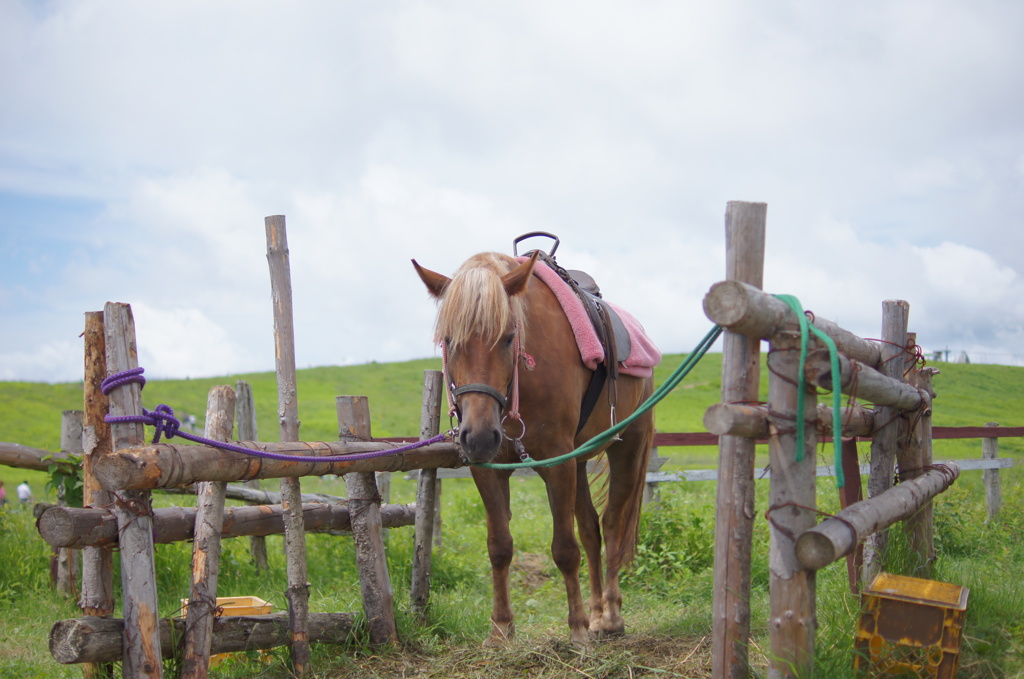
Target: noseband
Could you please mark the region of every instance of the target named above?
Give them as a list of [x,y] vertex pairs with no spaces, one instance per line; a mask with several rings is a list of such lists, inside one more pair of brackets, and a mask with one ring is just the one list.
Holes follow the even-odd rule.
[[519,332],[517,326],[514,337],[512,377],[504,395],[495,387],[482,383],[473,383],[457,386],[451,379],[448,368],[447,342],[441,342],[443,369],[443,375],[448,389],[450,406],[449,417],[454,416],[461,422],[461,413],[457,401],[458,397],[467,393],[483,393],[495,399],[499,405],[499,412],[504,412],[511,399],[511,408],[502,420],[502,424],[509,419],[520,424],[522,430],[517,438],[511,438],[504,434],[505,438],[512,441],[518,454],[524,459],[528,459],[521,441],[527,430],[519,412],[519,359],[525,360],[527,369],[532,371],[535,366],[533,357],[521,351]]
[[457,387],[453,384],[449,382],[449,387],[453,400],[453,407],[457,408],[456,399],[463,394],[468,393],[481,393],[486,394],[492,397],[498,402],[500,411],[504,411],[508,401],[508,395],[511,391],[512,386],[510,381],[506,396],[504,395],[495,388],[489,385],[481,383],[472,383]]

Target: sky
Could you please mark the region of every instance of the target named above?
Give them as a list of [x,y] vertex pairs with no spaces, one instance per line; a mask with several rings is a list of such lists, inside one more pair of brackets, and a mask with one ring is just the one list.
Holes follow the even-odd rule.
[[239,1],[0,0],[0,380],[67,382],[81,380],[83,316],[110,301],[129,302],[135,314],[140,362],[149,377],[199,377],[274,370],[273,321],[264,219],[286,215],[293,287],[298,368],[437,357],[431,338],[435,309],[409,260],[449,275],[474,252],[511,252],[514,237],[536,230],[559,236],[558,263],[594,274],[608,299],[632,311],[664,353],[689,352],[712,325],[702,311],[702,297],[725,273],[724,212],[731,199],[768,203],[765,290],[798,296],[804,307],[866,338],[880,336],[882,300],[903,299],[910,303],[910,326],[926,351],[966,352],[972,361],[1024,365],[1024,3],[1008,0],[892,0],[834,4],[811,0],[689,2],[475,1]]

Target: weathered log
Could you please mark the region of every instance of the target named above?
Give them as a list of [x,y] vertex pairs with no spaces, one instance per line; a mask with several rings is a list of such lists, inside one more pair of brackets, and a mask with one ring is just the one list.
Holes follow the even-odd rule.
[[[281,496],[280,492],[234,484],[230,484],[225,487],[225,498],[242,501],[255,505],[262,505],[281,504]],[[303,504],[314,503],[337,504],[347,504],[347,498],[319,493],[302,493],[300,497]],[[195,495],[195,485],[184,488],[164,488],[163,492],[169,494],[180,494]]]
[[[898,449],[897,462],[902,482],[912,480],[932,466],[933,454],[932,411],[931,402],[935,395],[932,384],[933,376],[939,371],[935,368],[921,367],[908,375],[908,382],[921,391],[924,402],[921,407],[911,418],[911,427],[905,438],[905,444]],[[903,526],[910,552],[918,556],[909,575],[928,579],[932,579],[936,555],[934,545],[934,513],[931,501],[905,520]],[[908,344],[916,344],[916,334],[908,340]]]
[[[296,378],[294,329],[292,307],[292,290],[285,216],[278,215],[265,217],[265,225],[272,294],[280,440],[284,442],[299,442],[299,427]],[[299,473],[283,477],[280,483],[284,513],[286,567],[288,582],[287,596],[289,604],[291,635],[291,651],[294,674],[299,677],[304,676],[309,667],[310,657],[306,628],[307,623],[309,587],[305,539],[303,525]]]
[[242,442],[238,445],[266,452],[308,457],[309,461],[286,461],[262,458],[202,445],[155,444],[118,451],[94,463],[95,474],[105,488],[146,489],[185,486],[204,480],[215,481],[241,481],[256,478],[276,478],[376,471],[394,471],[405,472],[415,469],[463,466],[456,445],[451,442],[442,442],[398,454],[363,460],[332,462],[317,462],[316,457],[352,454],[386,450],[397,447],[389,443],[344,441],[330,442]]
[[880,494],[852,505],[801,534],[796,543],[797,557],[804,568],[815,570],[822,568],[849,553],[866,537],[914,514],[929,500],[948,488],[959,477],[960,469],[955,463],[945,463],[940,467],[929,470],[913,480],[904,482]]
[[816,431],[813,420],[816,416],[815,392],[807,392],[804,401],[804,427],[803,450],[799,449],[797,431],[798,409],[799,333],[777,333],[772,341],[770,357],[769,398],[772,409],[771,422],[774,434],[769,441],[769,461],[772,471],[769,494],[770,520],[769,566],[770,570],[769,675],[781,679],[791,679],[810,675],[813,667],[816,629],[815,572],[802,569],[796,557],[792,537],[813,526],[814,514],[806,509],[816,507],[815,460]]
[[[903,411],[917,410],[922,405],[922,396],[918,389],[898,379],[887,376],[855,360],[850,359],[839,354],[841,389],[842,393],[858,397],[861,400]],[[826,349],[809,352],[805,368],[805,376],[809,382],[828,390],[833,390],[829,353]],[[896,374],[902,375],[902,367],[898,365]]]
[[[998,518],[1002,505],[1002,495],[1000,474],[997,469],[984,471],[983,481],[985,488],[986,496],[987,520],[991,521]],[[998,438],[990,437],[983,438],[982,449],[982,458],[988,460],[998,458]],[[989,422],[985,427],[994,429],[999,427],[999,423]]]
[[[755,406],[739,404],[716,403],[709,407],[704,416],[704,425],[712,434],[750,437],[760,439],[767,438],[769,431],[767,406],[759,405]],[[842,437],[871,436],[874,418],[872,411],[855,404],[842,409]],[[817,408],[818,415],[817,428],[820,434],[827,436],[832,435],[832,408],[820,403]]]
[[[798,321],[792,309],[785,302],[755,287],[736,280],[728,280],[714,284],[704,298],[704,310],[709,319],[730,331],[758,339],[770,339],[773,335],[789,326],[795,327]],[[863,339],[823,318],[814,318],[812,324],[834,340],[840,352],[871,367],[879,367],[881,363],[881,350],[878,343]]]
[[[422,624],[426,622],[429,601],[432,561],[433,536],[438,507],[436,502],[439,485],[436,470],[423,470],[419,475],[417,489],[414,546],[410,595],[410,608],[415,620]],[[438,433],[440,425],[440,409],[443,390],[443,376],[440,370],[426,370],[424,374],[424,383],[421,408],[420,438],[425,441]]]
[[[221,548],[221,533],[225,504],[225,482],[204,482],[199,484],[197,491],[197,507],[193,548],[191,586],[186,618],[184,649],[180,674],[180,679],[204,679],[208,677],[212,631],[218,588]],[[215,441],[230,440],[234,428],[235,392],[225,384],[211,387],[208,397],[204,436]]]
[[[49,643],[51,656],[61,664],[115,662],[122,660],[121,641],[124,635],[124,620],[115,618],[85,617],[58,621],[50,630]],[[223,616],[214,619],[212,653],[227,653],[278,647],[289,643],[288,614],[283,612],[274,614],[250,616]],[[309,618],[309,641],[315,643],[343,643],[350,637],[356,615],[349,613],[310,613]],[[172,658],[175,652],[175,640],[181,641],[186,621],[181,618],[159,620],[159,632],[163,657]]]
[[[394,643],[398,641],[397,627],[394,615],[394,592],[388,569],[382,533],[380,510],[380,498],[374,472],[346,473],[345,482],[353,518],[352,525],[361,592],[371,643],[376,644]],[[340,437],[369,439],[371,435],[370,417],[368,399],[364,396],[343,396],[336,396],[336,409]]]
[[767,437],[769,432],[767,408],[762,406],[725,403],[715,403],[708,408],[702,421],[706,429],[713,434],[758,439]]
[[[125,623],[131,633],[123,636],[122,675],[127,678],[160,679],[163,675],[157,612],[157,598],[154,551],[152,536],[152,505],[149,491],[119,490],[112,508],[117,520],[120,533],[121,585]],[[138,367],[136,337],[133,316],[129,305],[107,302],[104,311],[104,323],[107,372],[111,375]],[[109,409],[111,417],[142,416],[141,386],[134,381],[109,392]],[[112,452],[141,445],[144,440],[143,424],[136,422],[111,424]]]
[[[113,547],[117,545],[117,531],[116,520],[109,509],[49,507],[42,515],[37,524],[40,535],[51,546],[79,548],[90,546]],[[225,509],[222,527],[222,538],[280,535],[284,532],[281,504],[256,506],[230,507]],[[182,507],[169,507],[154,509],[154,543],[161,544],[193,540],[196,508]],[[304,528],[306,532],[352,532],[348,505],[320,503],[303,503]],[[414,503],[385,505],[381,507],[382,526],[392,528],[414,525],[416,507]]]
[[[79,556],[79,552],[74,550],[57,548],[56,552],[57,568],[56,584],[58,591],[72,597],[77,597],[78,584],[77,579]],[[61,450],[66,453],[81,456],[83,452],[83,417],[84,413],[80,410],[64,410],[62,414],[61,439]],[[62,483],[58,489],[58,506],[67,506],[66,489]]]
[[[841,414],[842,432],[841,437],[866,437],[872,434],[874,427],[874,414],[872,410],[866,409],[858,404],[853,404],[844,407]],[[833,436],[833,409],[819,402],[818,409],[818,422],[817,427],[820,434],[824,436]]]
[[[746,437],[724,436],[719,439],[719,466],[722,476],[716,496],[715,560],[713,607],[712,666],[714,676],[735,679],[744,676],[747,670],[750,623],[751,557],[753,528],[755,440]],[[725,217],[726,277],[740,284],[749,284],[755,291],[762,287],[767,204],[732,201],[728,203]],[[760,365],[760,339],[729,331],[723,334],[722,399],[725,403],[758,401]]]
[[[82,473],[83,477],[83,503],[85,507],[109,507],[112,503],[110,492],[100,486],[93,472],[93,461],[109,454],[111,447],[110,425],[104,421],[109,409],[107,396],[102,393],[102,383],[106,375],[105,330],[102,310],[85,313],[83,403],[84,417]],[[105,548],[88,548],[83,550],[82,567],[82,586],[79,606],[85,616],[107,617],[113,614],[115,606],[113,590],[113,551]],[[113,664],[87,664],[83,669],[84,679],[114,679]]]
[[[899,419],[899,408],[895,406],[879,406],[876,410],[876,422],[879,428],[873,436],[871,446],[871,472],[867,482],[868,497],[876,497],[892,487],[895,461],[902,434],[906,434],[906,422]],[[904,370],[903,352],[906,345],[909,310],[908,302],[901,300],[884,300],[883,309],[881,340],[883,340],[881,373],[897,381],[901,381]],[[862,584],[866,587],[885,566],[888,538],[888,533],[884,529],[871,534],[865,544],[862,574]]]
[[55,459],[67,458],[67,454],[59,451],[55,452],[35,448],[16,443],[0,442],[0,465],[32,470],[47,471],[50,463],[41,458],[51,456]]
[[[235,387],[236,395],[236,426],[239,439],[258,440],[258,430],[253,392],[249,383],[244,380],[238,380]],[[250,554],[258,574],[269,570],[268,556],[265,538],[261,536],[252,536],[250,540]],[[253,479],[245,483],[248,490],[260,490],[260,479]],[[257,502],[254,504],[279,504],[279,500]],[[225,488],[226,497],[231,497],[227,492],[229,488]],[[302,503],[309,501],[303,498]]]

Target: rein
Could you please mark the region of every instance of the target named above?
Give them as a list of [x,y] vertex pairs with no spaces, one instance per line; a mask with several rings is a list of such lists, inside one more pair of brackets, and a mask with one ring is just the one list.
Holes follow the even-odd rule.
[[[110,424],[127,423],[138,423],[155,427],[156,430],[151,444],[158,444],[162,435],[168,440],[177,436],[192,442],[224,450],[261,458],[285,461],[310,462],[352,462],[399,454],[444,441],[450,436],[454,439],[454,432],[450,431],[435,436],[429,439],[398,447],[366,452],[341,455],[319,456],[295,455],[280,453],[274,453],[226,442],[218,441],[180,431],[180,423],[169,406],[162,404],[152,411],[142,408],[142,415],[105,416],[105,422]],[[104,379],[101,385],[101,391],[105,396],[117,388],[134,383],[140,384],[140,390],[145,387],[144,368],[138,367],[111,375]]]
[[600,449],[612,440],[634,421],[662,400],[681,383],[714,344],[724,330],[715,324],[682,363],[652,395],[629,416],[607,430],[593,437],[575,450],[558,457],[544,460],[525,460],[520,463],[478,463],[473,466],[494,469],[510,469],[552,467]]

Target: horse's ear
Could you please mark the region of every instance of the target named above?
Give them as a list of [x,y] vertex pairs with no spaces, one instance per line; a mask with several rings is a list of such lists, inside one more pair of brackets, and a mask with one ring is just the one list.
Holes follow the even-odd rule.
[[502,277],[502,282],[506,292],[510,298],[525,291],[540,251],[535,251],[528,261],[524,262]]
[[419,276],[426,286],[430,294],[437,299],[441,298],[451,279],[443,275],[427,269],[421,266],[413,258],[412,262]]

